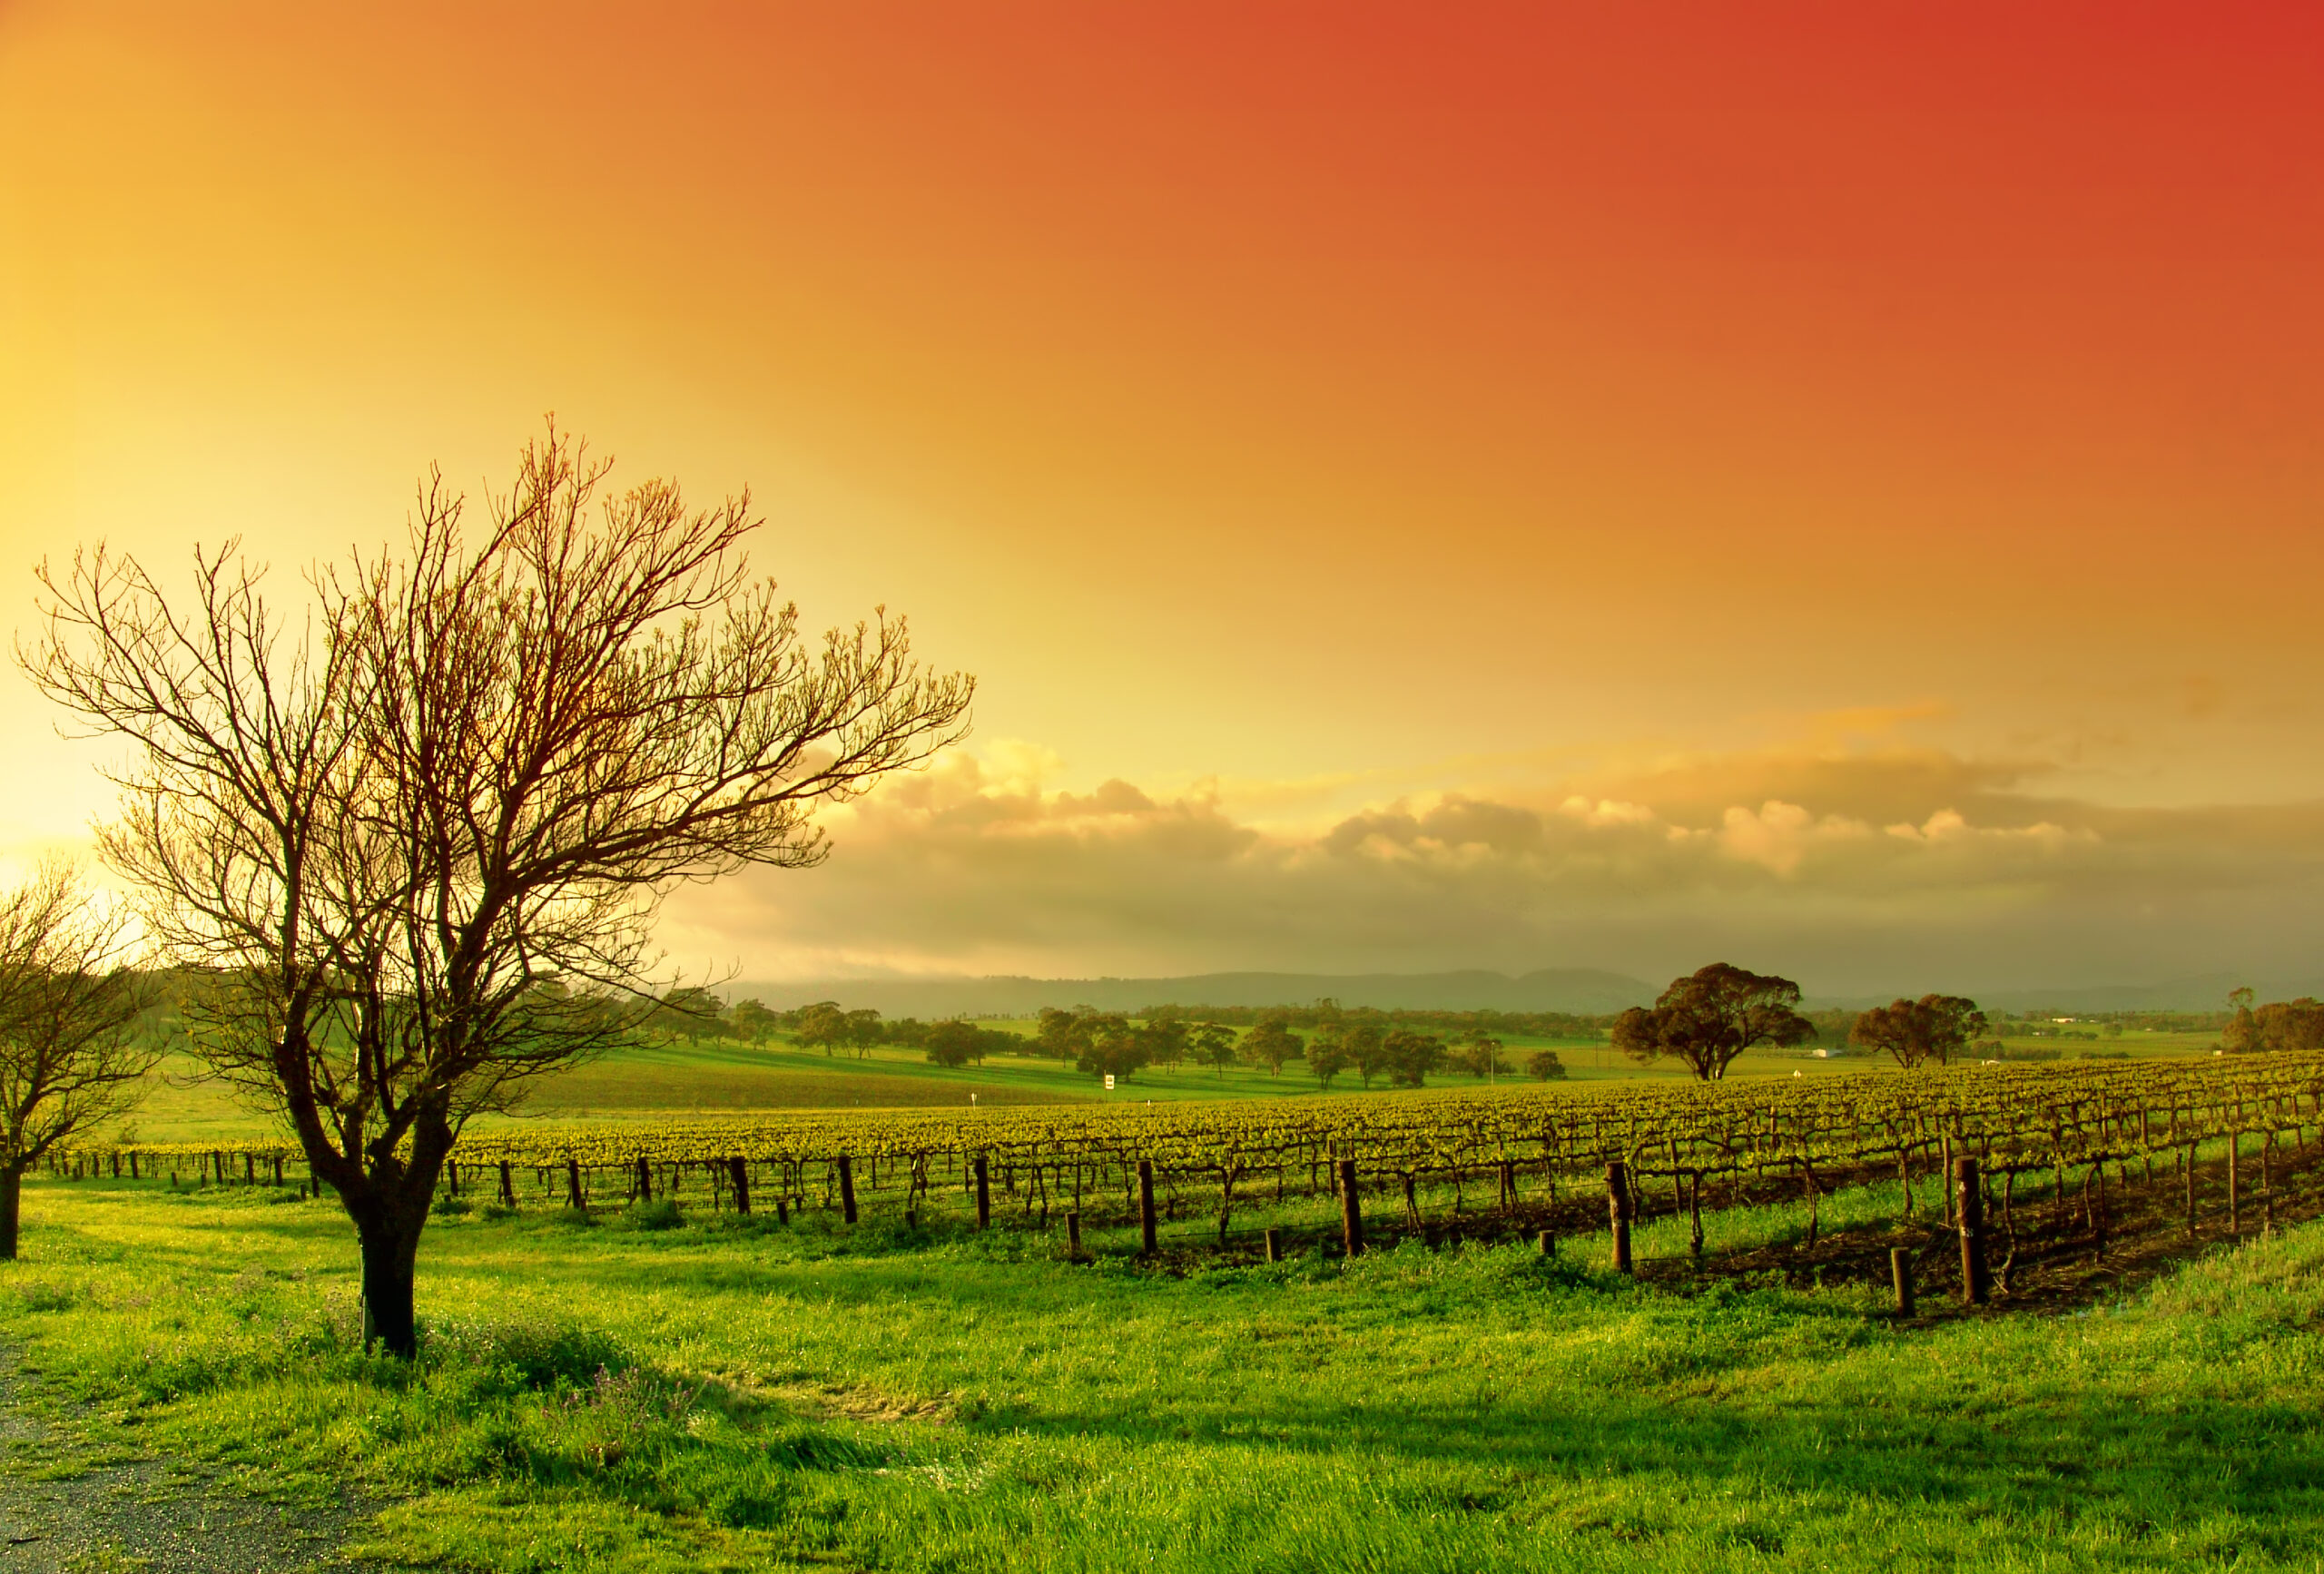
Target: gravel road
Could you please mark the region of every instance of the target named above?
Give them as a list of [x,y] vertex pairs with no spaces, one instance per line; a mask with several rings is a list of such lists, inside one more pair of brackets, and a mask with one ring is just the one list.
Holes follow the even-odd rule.
[[373,1513],[350,1496],[325,1508],[285,1508],[241,1494],[195,1464],[152,1460],[99,1465],[54,1480],[43,1474],[71,1464],[72,1455],[22,1403],[29,1377],[19,1372],[14,1352],[0,1350],[0,1574],[109,1574],[113,1570],[148,1570],[154,1574],[280,1574],[287,1571],[346,1568],[338,1552],[352,1530]]

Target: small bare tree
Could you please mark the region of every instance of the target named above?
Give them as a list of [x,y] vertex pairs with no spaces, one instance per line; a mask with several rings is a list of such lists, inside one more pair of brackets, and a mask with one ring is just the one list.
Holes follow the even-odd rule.
[[0,896],[0,1260],[14,1260],[18,1253],[22,1176],[59,1144],[124,1116],[139,1098],[159,1051],[142,1043],[135,1028],[148,993],[128,958],[125,916],[102,908],[69,865],[44,864],[26,883]]
[[61,575],[43,570],[49,628],[25,663],[51,696],[133,746],[123,817],[105,835],[107,857],[146,894],[154,932],[217,983],[201,1004],[201,1046],[213,1067],[281,1112],[357,1225],[368,1325],[392,1353],[413,1353],[416,1254],[437,1180],[465,1120],[515,1100],[527,1080],[603,1048],[658,1006],[648,941],[660,902],[673,887],[757,864],[804,868],[826,855],[812,814],[964,735],[973,681],[926,673],[911,658],[904,624],[886,617],[803,643],[793,609],[746,573],[747,497],[689,514],[675,486],[653,480],[595,505],[607,468],[551,427],[473,544],[461,530],[462,500],[430,480],[399,555],[384,550],[316,572],[307,635],[295,639],[233,547],[198,559],[193,604],[179,611],[136,563],[90,551]]

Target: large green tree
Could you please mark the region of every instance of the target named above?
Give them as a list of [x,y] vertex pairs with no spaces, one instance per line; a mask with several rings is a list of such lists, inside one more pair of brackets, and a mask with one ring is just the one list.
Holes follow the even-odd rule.
[[1699,1080],[1718,1080],[1738,1058],[1753,1048],[1797,1046],[1816,1037],[1816,1026],[1797,1009],[1801,993],[1796,982],[1777,977],[1756,974],[1726,963],[1714,963],[1673,982],[1650,1008],[1633,1008],[1618,1016],[1612,1030],[1613,1047],[1642,1064],[1666,1057],[1680,1059]]
[[1931,993],[1915,1000],[1898,999],[1886,1007],[1873,1008],[1858,1015],[1850,1030],[1850,1041],[1856,1046],[1886,1053],[1906,1069],[1932,1062],[1941,1066],[1965,1053],[1972,1039],[1988,1027],[1988,1019],[1973,999]]
[[674,887],[758,865],[800,869],[826,856],[813,814],[963,734],[972,684],[919,667],[901,621],[884,615],[809,642],[771,583],[749,575],[744,545],[755,524],[746,497],[696,512],[664,480],[610,494],[606,466],[551,428],[475,532],[440,479],[425,484],[403,543],[313,570],[308,607],[286,611],[235,546],[196,554],[192,590],[172,595],[140,563],[97,547],[42,575],[47,626],[26,664],[51,697],[128,746],[121,817],[101,834],[106,859],[141,895],[149,932],[217,984],[196,1004],[197,1044],[217,1071],[281,1115],[352,1219],[360,1252],[367,1325],[393,1353],[414,1354],[416,1254],[439,1173],[466,1120],[512,1103],[529,1079],[615,1042],[658,1003],[649,938],[662,900]]

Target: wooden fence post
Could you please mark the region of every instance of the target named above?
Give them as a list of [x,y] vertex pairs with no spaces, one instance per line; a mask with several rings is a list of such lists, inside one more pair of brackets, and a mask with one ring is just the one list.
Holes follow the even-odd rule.
[[1140,1159],[1137,1164],[1137,1173],[1142,1237],[1142,1254],[1150,1256],[1157,1251],[1157,1223],[1153,1167],[1150,1160]]
[[1900,1318],[1911,1318],[1915,1313],[1915,1304],[1910,1249],[1894,1246],[1889,1253],[1896,1315]]
[[1627,1165],[1621,1161],[1612,1161],[1607,1166],[1606,1179],[1610,1220],[1612,1235],[1611,1264],[1616,1272],[1627,1274],[1634,1273],[1630,1236],[1631,1208]]
[[646,1156],[640,1155],[635,1162],[634,1196],[639,1202],[651,1201],[653,1195],[653,1185],[650,1164]]
[[1538,1233],[1538,1245],[1541,1255],[1546,1258],[1555,1256],[1555,1235],[1553,1230],[1542,1229]]
[[2259,1230],[2264,1237],[2275,1238],[2275,1131],[2271,1130],[2259,1143]]
[[1344,1243],[1347,1254],[1352,1257],[1364,1254],[1364,1244],[1355,1160],[1351,1158],[1338,1161],[1338,1178],[1342,1195]]
[[1265,1259],[1270,1264],[1281,1263],[1282,1259],[1282,1246],[1280,1230],[1273,1225],[1265,1229],[1264,1237]]
[[974,1156],[973,1172],[977,1217],[977,1227],[981,1231],[990,1226],[990,1199],[987,1156],[980,1153]]
[[842,1153],[837,1156],[837,1168],[843,1219],[846,1224],[852,1225],[858,1222],[858,1211],[854,1189],[852,1159],[852,1155]]
[[501,1160],[497,1167],[499,1200],[502,1205],[513,1210],[517,1205],[517,1202],[513,1180],[513,1167],[509,1160]]
[[1986,1258],[1983,1195],[1977,1158],[1965,1156],[1955,1159],[1954,1192],[1962,1255],[1963,1272],[1962,1297],[1965,1304],[1984,1304],[1989,1299],[1990,1284]]
[[1941,1187],[1945,1194],[1945,1225],[1952,1228],[1957,1225],[1955,1192],[1949,1185],[1944,1184],[1952,1172],[1951,1139],[1949,1134],[1941,1134],[1939,1153],[1940,1166],[1939,1174]]
[[1083,1254],[1080,1215],[1078,1209],[1069,1209],[1066,1215],[1068,1231],[1069,1261],[1079,1262]]
[[566,1165],[566,1177],[568,1185],[568,1206],[576,1211],[585,1210],[586,1204],[578,1160],[569,1156]]
[[751,1214],[751,1198],[747,1159],[736,1155],[727,1160],[729,1184],[734,1198],[735,1209],[739,1216]]
[[2241,1132],[2238,1130],[2230,1134],[2227,1154],[2227,1189],[2229,1232],[2231,1236],[2240,1236],[2240,1213],[2239,1157]]

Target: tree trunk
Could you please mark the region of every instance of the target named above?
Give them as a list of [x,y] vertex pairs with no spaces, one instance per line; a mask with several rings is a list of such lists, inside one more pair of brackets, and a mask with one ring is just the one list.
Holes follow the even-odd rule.
[[15,1261],[18,1253],[22,1169],[18,1168],[0,1169],[0,1261]]
[[409,1360],[418,1355],[414,1298],[419,1228],[404,1228],[390,1218],[357,1223],[361,1262],[364,1334],[367,1352],[375,1339],[388,1354]]
[[362,1277],[363,1334],[367,1354],[376,1343],[391,1356],[409,1361],[419,1353],[414,1303],[417,1254],[437,1185],[451,1153],[454,1135],[446,1121],[424,1116],[414,1124],[409,1156],[347,1155],[332,1147],[318,1121],[297,1122],[312,1174],[337,1193],[357,1231]]

